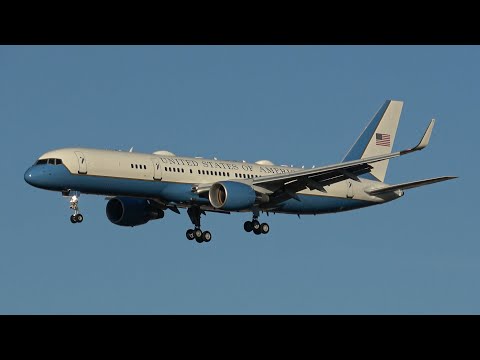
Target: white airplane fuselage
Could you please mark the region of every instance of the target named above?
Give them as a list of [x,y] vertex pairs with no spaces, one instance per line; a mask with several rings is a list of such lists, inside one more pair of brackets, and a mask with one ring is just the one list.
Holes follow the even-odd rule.
[[[161,200],[170,203],[174,203],[179,207],[187,207],[194,204],[200,205],[205,209],[215,210],[211,205],[207,196],[203,196],[191,191],[195,186],[229,180],[246,184],[252,184],[252,180],[264,176],[294,172],[303,170],[299,168],[243,162],[184,157],[84,148],[66,148],[48,152],[42,155],[38,160],[53,159],[61,159],[62,164],[35,164],[25,172],[25,180],[33,186],[54,191],[77,191],[83,193],[110,196],[127,196]],[[364,191],[373,187],[380,187],[384,184],[360,177],[358,181],[349,179],[325,187],[325,192],[307,189],[297,192],[298,198],[290,198],[279,204],[254,204],[250,207],[233,211],[252,211],[254,207],[278,213],[318,214],[350,210],[386,202],[400,197],[404,192],[384,194],[380,196],[371,196]]]

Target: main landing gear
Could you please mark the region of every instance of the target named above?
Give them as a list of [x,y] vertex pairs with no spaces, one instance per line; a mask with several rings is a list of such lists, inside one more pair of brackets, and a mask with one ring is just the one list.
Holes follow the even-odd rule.
[[253,220],[251,221],[246,221],[244,224],[244,230],[247,232],[252,232],[257,235],[263,234],[267,234],[269,231],[269,225],[266,223],[260,223],[258,220],[258,212],[256,215],[254,212]]
[[70,210],[71,208],[74,212],[74,214],[70,216],[70,221],[73,223],[81,223],[83,220],[83,215],[79,213],[78,202],[79,200],[77,195],[73,195],[70,200]]
[[198,206],[188,208],[187,212],[191,220],[195,227],[194,229],[190,229],[186,231],[186,236],[188,240],[195,240],[199,243],[205,242],[209,242],[212,237],[211,233],[208,231],[201,232],[203,231],[200,228],[200,219],[202,212]]

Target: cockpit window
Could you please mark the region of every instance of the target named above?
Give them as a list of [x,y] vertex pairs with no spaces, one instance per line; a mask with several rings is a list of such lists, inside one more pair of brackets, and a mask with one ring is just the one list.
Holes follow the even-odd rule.
[[45,164],[56,165],[60,165],[63,163],[61,159],[49,158],[51,159],[40,159],[34,164],[37,165]]

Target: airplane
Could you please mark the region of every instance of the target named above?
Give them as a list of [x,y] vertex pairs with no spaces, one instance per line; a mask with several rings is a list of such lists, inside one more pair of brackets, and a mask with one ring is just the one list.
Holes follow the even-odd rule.
[[69,220],[73,223],[81,223],[84,219],[78,207],[80,193],[106,196],[106,216],[113,224],[123,226],[138,226],[154,220],[163,218],[167,210],[180,214],[180,209],[186,209],[194,228],[187,230],[186,237],[199,243],[211,241],[211,232],[201,230],[201,216],[209,212],[228,214],[232,212],[243,212],[252,213],[252,220],[244,222],[244,230],[258,235],[269,233],[269,224],[259,222],[260,212],[293,214],[298,216],[342,212],[385,203],[402,197],[405,190],[456,178],[455,176],[444,176],[391,185],[384,182],[390,159],[421,150],[428,145],[435,122],[433,118],[419,143],[413,148],[392,152],[395,137],[403,105],[403,101],[387,100],[374,116],[340,163],[307,169],[275,164],[267,160],[261,160],[254,163],[203,158],[178,156],[168,151],[157,151],[151,154],[126,151],[85,148],[63,148],[45,153],[24,173],[26,183],[38,188],[59,192],[70,199],[70,208],[74,211]]

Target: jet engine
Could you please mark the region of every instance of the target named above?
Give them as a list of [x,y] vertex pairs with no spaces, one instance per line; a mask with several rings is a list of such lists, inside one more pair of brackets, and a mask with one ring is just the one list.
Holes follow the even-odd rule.
[[247,184],[231,181],[221,181],[213,184],[209,191],[209,200],[213,207],[223,210],[230,210],[235,211],[248,209],[256,203],[261,202],[268,202],[268,196],[263,194],[258,196],[253,188]]
[[149,200],[124,197],[116,197],[109,200],[106,206],[106,214],[109,220],[114,224],[122,226],[135,226],[142,225],[151,220],[163,218],[164,214],[163,210],[154,208],[150,203]]

